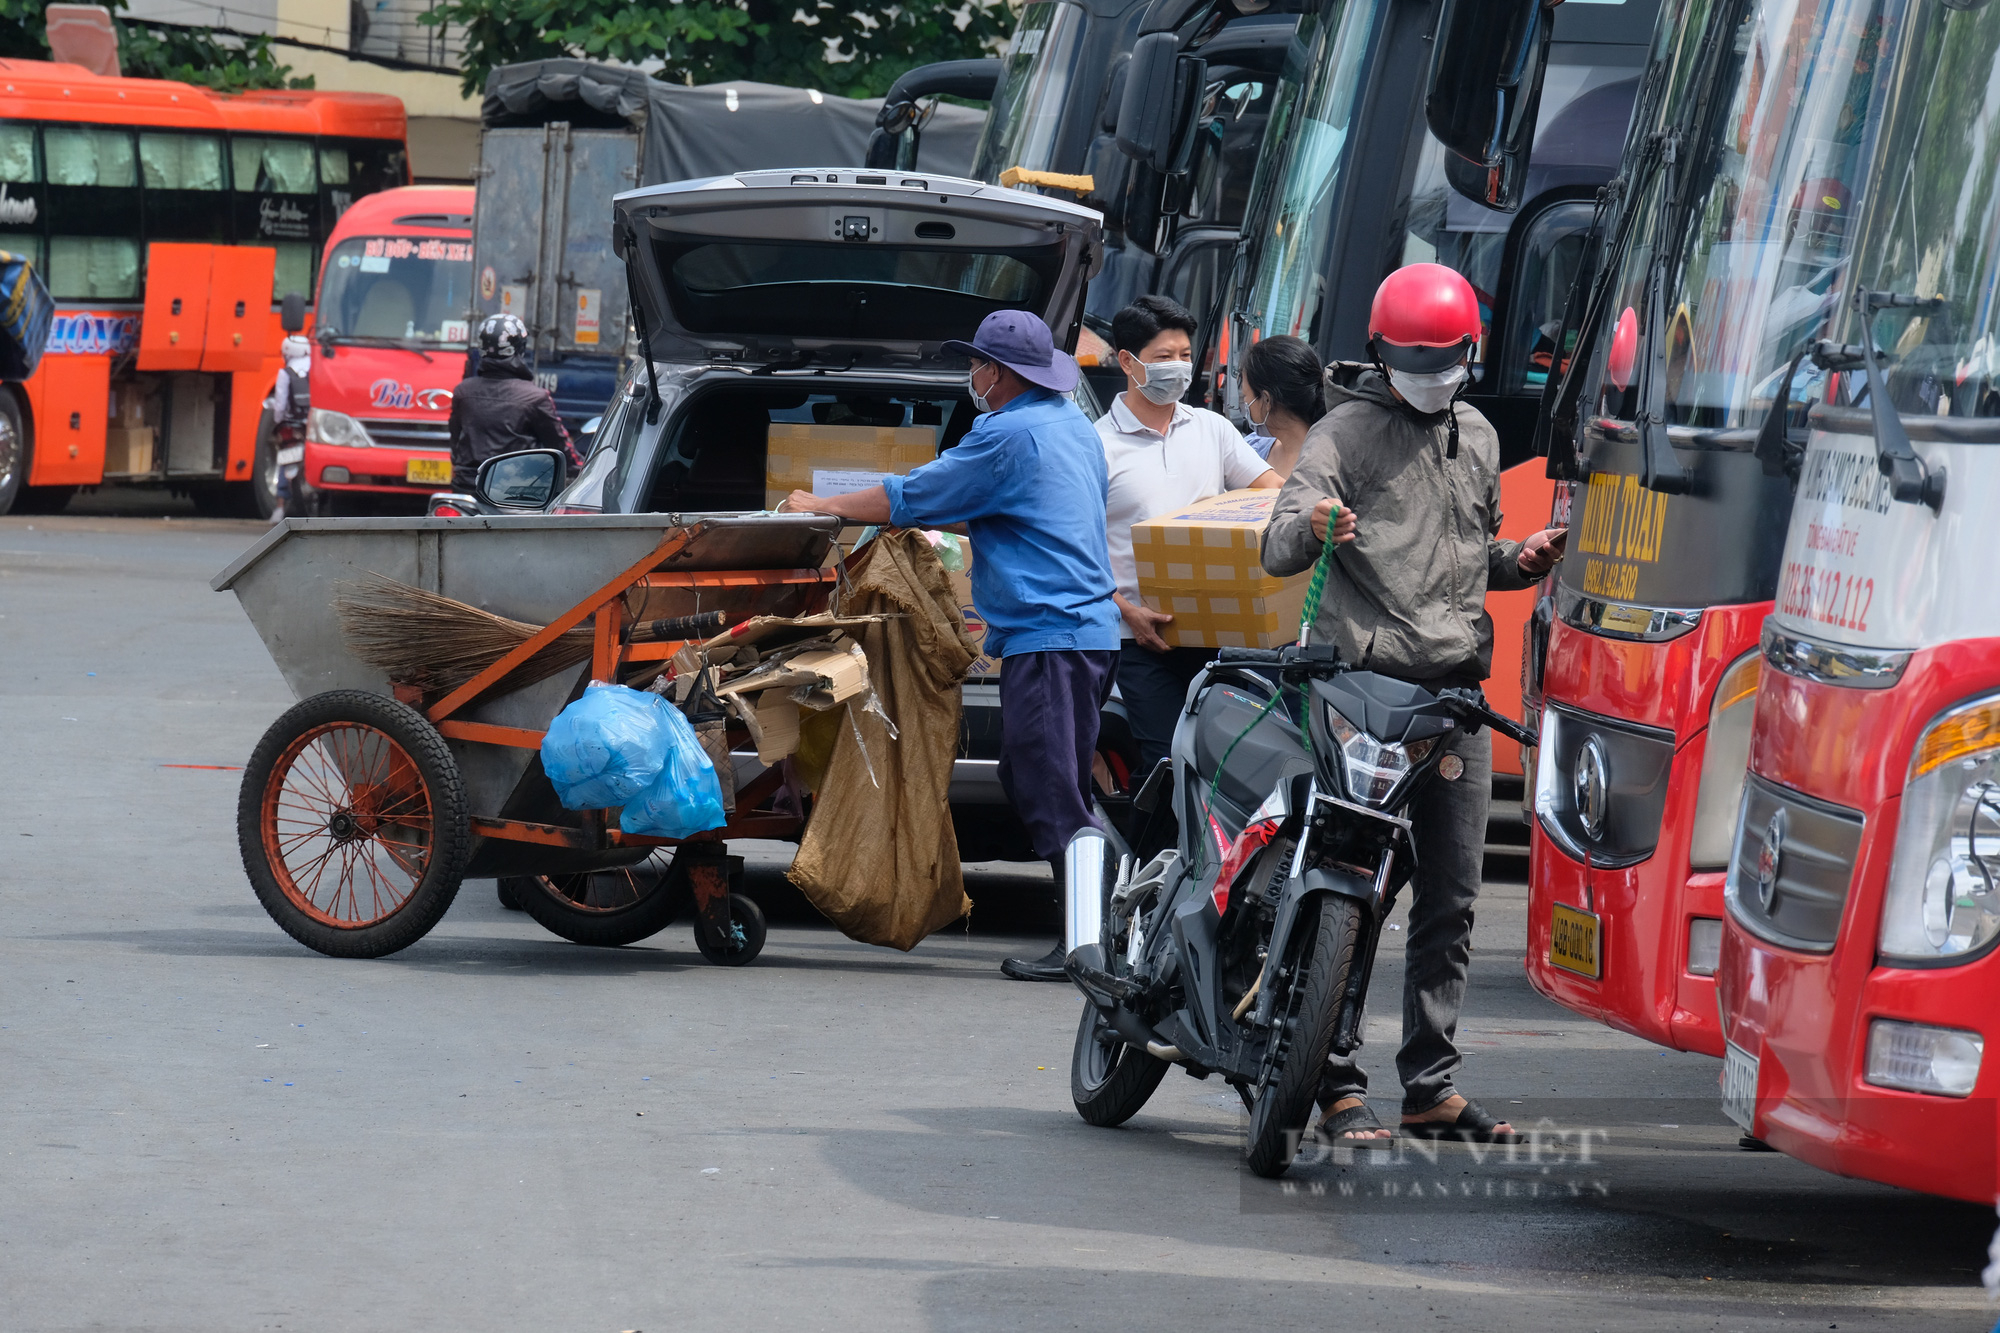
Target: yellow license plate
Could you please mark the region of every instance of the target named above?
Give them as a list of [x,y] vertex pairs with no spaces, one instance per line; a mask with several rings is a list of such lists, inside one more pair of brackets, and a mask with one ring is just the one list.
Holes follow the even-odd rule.
[[451,459],[413,458],[406,462],[406,480],[413,483],[449,484],[452,474]]
[[1552,904],[1552,925],[1549,960],[1552,965],[1594,979],[1601,979],[1599,917],[1593,914],[1561,904]]

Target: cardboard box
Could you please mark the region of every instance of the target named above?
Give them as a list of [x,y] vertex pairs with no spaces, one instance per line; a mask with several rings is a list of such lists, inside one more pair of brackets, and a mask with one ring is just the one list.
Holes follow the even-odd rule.
[[970,541],[960,538],[966,554],[966,569],[962,572],[948,572],[948,578],[968,633],[979,653],[969,670],[969,678],[984,678],[988,683],[996,682],[1002,668],[1002,659],[986,654],[984,650],[987,628],[986,623],[973,604],[970,580],[974,557]]
[[103,471],[107,474],[142,474],[154,471],[154,429],[142,426],[112,426],[107,428]]
[[887,474],[901,475],[936,459],[938,434],[935,427],[876,427],[772,422],[767,433],[766,506],[773,507],[795,489],[830,495],[865,489]]
[[1161,633],[1166,642],[1177,647],[1276,647],[1296,641],[1310,573],[1279,579],[1266,573],[1259,562],[1261,538],[1279,491],[1273,490],[1237,490],[1200,501],[1177,512],[1134,524],[1131,531],[1141,600],[1148,607],[1176,617]]

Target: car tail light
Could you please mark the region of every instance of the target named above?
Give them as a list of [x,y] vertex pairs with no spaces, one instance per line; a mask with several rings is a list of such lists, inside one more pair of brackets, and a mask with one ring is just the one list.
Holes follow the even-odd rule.
[[464,516],[463,511],[449,504],[443,504],[432,508],[431,517],[459,517]]

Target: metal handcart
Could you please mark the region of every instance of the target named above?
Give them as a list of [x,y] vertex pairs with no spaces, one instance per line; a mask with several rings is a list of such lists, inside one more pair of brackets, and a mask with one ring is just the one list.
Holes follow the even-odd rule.
[[[605,811],[564,811],[541,767],[539,748],[548,723],[593,680],[644,679],[704,630],[762,615],[804,616],[824,610],[839,574],[827,561],[840,520],[814,515],[652,515],[286,520],[217,576],[211,586],[234,593],[299,701],[266,731],[247,766],[239,798],[238,833],[245,869],[266,911],[298,941],[328,956],[379,958],[415,943],[445,914],[465,876],[511,878],[523,908],[554,933],[582,944],[623,945],[657,933],[693,904],[698,948],[711,962],[746,964],[761,950],[765,928],[755,903],[731,890],[742,863],[727,852],[730,838],[797,839],[805,805],[782,771],[737,754],[735,812],[725,827],[681,841],[623,834]],[[394,679],[353,655],[336,609],[346,590],[367,579],[390,580],[540,628],[453,688]],[[526,664],[579,626],[590,631],[589,660],[522,685]]]

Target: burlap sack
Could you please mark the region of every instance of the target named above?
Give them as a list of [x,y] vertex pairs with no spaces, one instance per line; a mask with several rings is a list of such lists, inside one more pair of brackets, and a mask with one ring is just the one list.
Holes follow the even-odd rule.
[[817,782],[815,808],[789,877],[849,938],[908,951],[929,934],[969,912],[947,795],[959,738],[961,702],[959,687],[976,656],[945,572],[924,536],[915,531],[891,531],[862,548],[849,568],[850,590],[841,604],[844,615],[899,611],[906,615],[860,632],[877,698],[898,733],[893,741],[880,720],[853,700],[827,712],[842,715],[825,776]]

